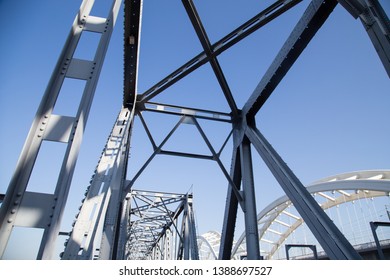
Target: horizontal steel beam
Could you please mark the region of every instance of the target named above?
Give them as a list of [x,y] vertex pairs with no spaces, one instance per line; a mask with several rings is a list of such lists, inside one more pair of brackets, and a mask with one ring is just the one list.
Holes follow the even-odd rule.
[[188,116],[192,116],[199,119],[205,119],[215,121],[226,122],[231,123],[232,121],[231,114],[229,113],[222,112],[202,109],[175,105],[160,103],[150,102],[146,102],[143,104],[138,106],[138,111],[146,111],[160,113],[180,116],[184,115]]

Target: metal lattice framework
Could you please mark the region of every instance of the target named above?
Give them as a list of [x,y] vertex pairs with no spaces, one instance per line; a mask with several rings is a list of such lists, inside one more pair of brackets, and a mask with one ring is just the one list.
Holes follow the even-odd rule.
[[[244,212],[247,253],[248,259],[259,259],[260,255],[251,148],[255,148],[330,258],[335,259],[360,259],[359,255],[331,221],[304,186],[261,133],[255,123],[255,117],[338,3],[342,4],[355,18],[359,18],[366,29],[388,74],[390,75],[390,25],[386,14],[377,0],[312,0],[248,100],[242,108],[238,107],[218,60],[218,56],[285,12],[299,4],[302,0],[277,0],[243,24],[216,42],[211,43],[193,0],[181,0],[184,8],[202,47],[204,50],[143,93],[137,92],[138,64],[142,15],[142,0],[125,0],[124,55],[124,94],[122,107],[91,182],[70,236],[63,258],[79,259],[112,259],[123,258],[127,242],[127,225],[126,199],[138,177],[155,157],[160,154],[210,160],[217,163],[228,182],[228,189],[219,256],[220,259],[231,259],[237,212],[239,205]],[[85,128],[98,79],[110,38],[122,0],[113,0],[105,18],[90,15],[94,0],[84,0],[81,5],[31,128],[6,194],[0,210],[0,256],[3,255],[14,226],[44,229],[37,259],[52,259],[56,239],[60,233],[60,226]],[[229,113],[155,102],[155,97],[206,63],[210,65],[229,108]],[[65,142],[67,147],[54,193],[30,192],[26,188],[43,141]],[[155,150],[133,179],[126,179],[134,120],[139,117]],[[185,123],[194,125],[210,151],[208,155],[166,150],[162,148],[180,125]],[[62,85],[66,78],[78,79],[86,81],[84,92],[76,116],[56,115],[52,113]],[[230,173],[226,170],[219,156],[225,145],[218,149],[212,146],[198,119],[231,124],[231,131],[226,140],[232,139],[233,147]],[[161,143],[157,143],[142,117],[144,112],[178,116],[178,122]],[[73,56],[82,32],[94,32],[101,36],[97,50],[92,60],[77,59]]]
[[198,251],[197,244],[195,239],[196,233],[192,203],[192,195],[188,194],[177,194],[132,190],[127,198],[129,209],[125,212],[129,214],[128,230],[127,234],[128,238],[126,245],[124,259],[135,260],[141,260],[152,259],[156,260],[185,259],[198,259]]

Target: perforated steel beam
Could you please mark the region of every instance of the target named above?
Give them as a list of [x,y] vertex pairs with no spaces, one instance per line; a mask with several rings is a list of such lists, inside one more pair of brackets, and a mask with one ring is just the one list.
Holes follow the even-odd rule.
[[114,249],[117,242],[116,235],[118,229],[118,216],[121,212],[121,205],[123,198],[123,188],[125,181],[125,172],[127,165],[127,161],[129,150],[130,132],[132,124],[131,113],[127,108],[123,108],[119,114],[95,172],[91,181],[91,185],[88,187],[87,192],[71,233],[64,252],[61,259],[116,259],[116,253]]
[[142,13],[142,0],[127,0],[123,2],[125,2],[124,43],[124,88],[123,107],[134,107],[134,100],[136,100],[137,90],[138,64],[139,55],[140,33]]
[[[24,226],[44,229],[40,247],[37,259],[51,259],[55,246],[55,242],[60,230],[60,226],[82,140],[94,94],[110,38],[114,27],[121,2],[120,0],[113,0],[110,9],[107,13],[107,19],[90,15],[94,0],[84,0],[74,20],[72,27],[56,65],[32,124],[7,191],[4,201],[0,210],[0,257],[2,257],[14,226]],[[27,188],[41,145],[44,141],[65,142],[67,146],[55,189],[53,194],[28,192]],[[63,83],[66,78],[85,80],[85,85],[76,116],[61,116],[52,114]],[[101,35],[98,47],[91,60],[75,59],[73,55],[83,32],[93,32]],[[32,223],[30,219],[24,217],[28,211],[22,211],[27,205],[36,207],[38,213],[45,213],[40,216],[35,216],[36,223]]]

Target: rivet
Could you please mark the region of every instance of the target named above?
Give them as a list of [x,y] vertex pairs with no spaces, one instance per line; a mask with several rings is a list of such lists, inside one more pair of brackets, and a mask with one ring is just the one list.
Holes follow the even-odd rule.
[[14,202],[14,205],[18,205],[20,202],[21,201],[17,200]]
[[14,221],[12,219],[8,219],[7,221],[8,223],[12,223]]
[[11,215],[12,214],[16,213],[16,209],[12,209],[11,211]]

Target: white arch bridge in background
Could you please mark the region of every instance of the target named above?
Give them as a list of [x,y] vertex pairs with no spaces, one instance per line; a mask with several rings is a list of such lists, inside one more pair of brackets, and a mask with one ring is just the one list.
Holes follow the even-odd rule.
[[[310,184],[307,188],[322,208],[326,211],[334,207],[339,207],[343,204],[354,203],[363,199],[372,199],[378,197],[390,197],[390,170],[374,170],[372,171],[359,171],[340,174],[325,178]],[[274,201],[262,210],[257,217],[261,255],[266,259],[278,258],[274,255],[285,243],[291,235],[304,225],[304,221],[297,212],[288,197],[285,195]],[[198,241],[201,259],[217,259],[220,245],[220,233],[213,231],[204,234],[198,238]],[[233,245],[232,256],[233,259],[238,259],[242,256],[246,256],[245,231]],[[358,245],[347,235],[344,223],[352,222],[349,211],[347,217],[343,216],[343,222],[338,225],[340,229],[346,236],[353,245]],[[365,227],[369,229],[368,221],[361,221],[365,225],[352,225],[355,227]],[[355,213],[356,219],[365,219]],[[307,242],[307,238],[305,235],[304,239],[303,243]],[[372,212],[369,208],[363,212]],[[339,220],[341,219],[339,212],[337,212]],[[361,238],[368,239],[366,235]],[[385,214],[384,218],[389,218]]]

